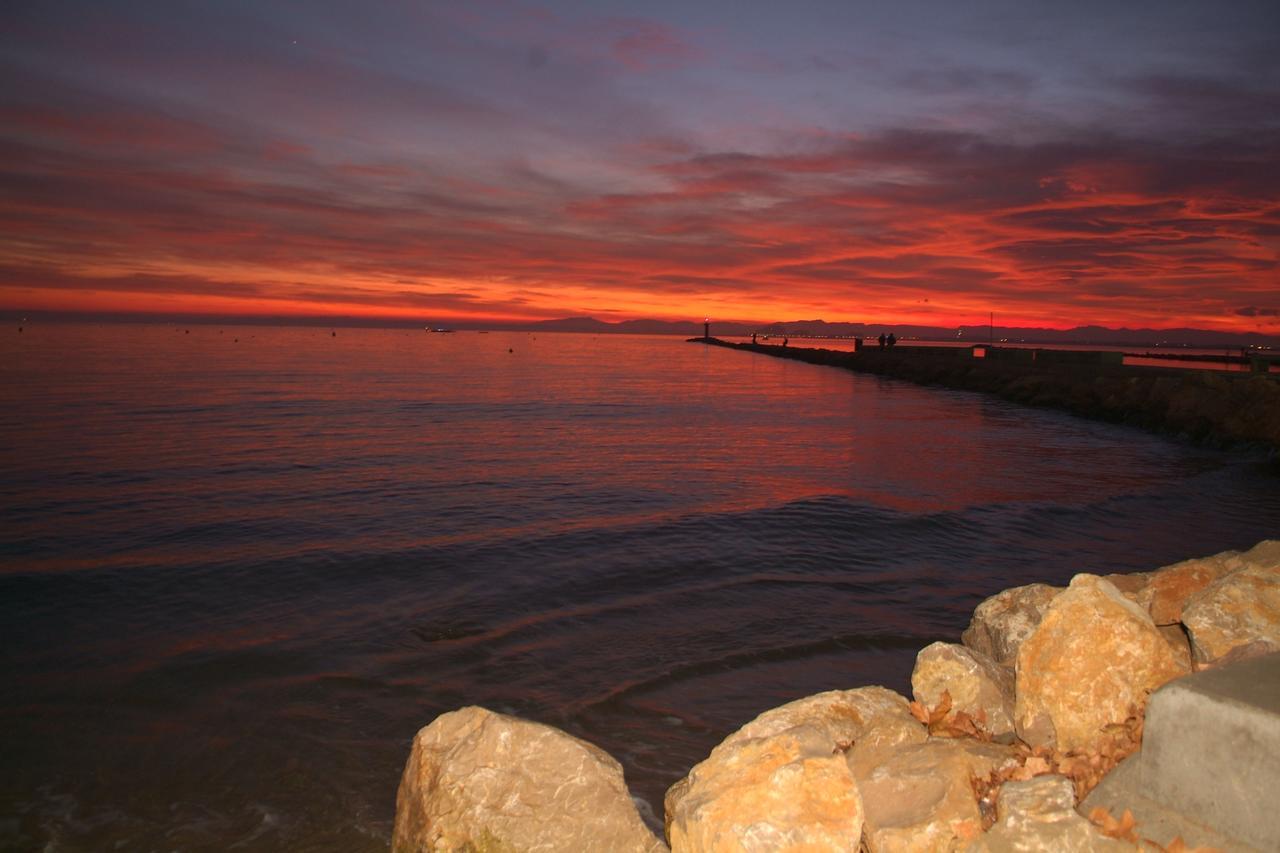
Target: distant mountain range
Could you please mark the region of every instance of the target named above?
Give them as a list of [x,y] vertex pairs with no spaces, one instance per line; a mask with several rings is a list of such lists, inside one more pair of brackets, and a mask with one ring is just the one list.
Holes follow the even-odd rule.
[[[1280,336],[1186,328],[1164,329],[1115,329],[1092,325],[1063,330],[1029,327],[1013,327],[977,325],[960,328],[916,325],[831,322],[817,319],[757,324],[712,321],[710,328],[713,336],[781,335],[799,338],[848,337],[873,338],[890,331],[902,340],[967,341],[978,343],[990,340],[1032,343],[1146,347],[1163,346],[1234,347],[1255,346],[1280,348]],[[600,334],[650,334],[694,336],[703,334],[702,322],[678,322],[642,319],[608,323],[588,316],[530,322],[434,321],[338,317],[235,316],[126,314],[109,315],[53,312],[31,312],[25,321],[136,322],[235,325],[288,325],[397,328],[416,328],[446,325],[453,329],[565,332]],[[3,319],[22,322],[19,316],[6,311]]]
[[[1253,333],[1224,332],[1189,328],[1163,329],[1113,329],[1100,326],[1084,326],[1061,330],[1030,327],[974,326],[960,328],[927,326],[829,322],[819,319],[753,325],[728,322],[711,322],[710,329],[713,336],[784,335],[794,337],[876,337],[880,334],[892,332],[900,339],[959,340],[979,343],[994,339],[1029,343],[1144,346],[1199,346],[1203,347],[1280,346],[1280,338]],[[694,322],[673,322],[654,320],[635,320],[612,323],[589,317],[576,317],[505,327],[523,329],[581,333],[666,334],[694,336],[703,334],[703,324]]]

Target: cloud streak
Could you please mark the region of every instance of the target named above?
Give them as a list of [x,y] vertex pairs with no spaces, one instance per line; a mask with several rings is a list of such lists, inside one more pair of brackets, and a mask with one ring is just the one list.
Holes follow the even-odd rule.
[[[966,323],[993,310],[1013,323],[1177,325],[1278,330],[1274,291],[1280,276],[1280,134],[1276,61],[1257,51],[1252,77],[1227,62],[1171,68],[1163,45],[1140,45],[1122,61],[1065,68],[972,48],[937,28],[913,37],[940,60],[919,63],[856,40],[844,45],[781,18],[718,28],[697,17],[641,17],[624,8],[592,17],[562,7],[496,3],[432,13],[399,6],[364,21],[346,4],[323,3],[299,23],[234,4],[229,23],[178,21],[145,4],[123,4],[121,14],[86,18],[116,33],[118,45],[29,10],[0,50],[0,75],[23,83],[0,96],[0,308],[152,306],[159,310],[325,313],[352,310],[389,316],[528,318],[572,314],[759,319],[825,315],[829,319]],[[1171,25],[1168,45],[1195,38]],[[1042,28],[1026,24],[1030,46]]]

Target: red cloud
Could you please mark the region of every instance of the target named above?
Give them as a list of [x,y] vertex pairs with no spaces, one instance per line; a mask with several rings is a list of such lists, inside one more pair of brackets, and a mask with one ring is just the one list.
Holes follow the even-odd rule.
[[[701,314],[710,303],[719,316],[770,319],[824,311],[849,319],[962,321],[990,310],[1043,323],[1162,324],[1172,318],[1223,328],[1275,322],[1268,306],[1277,280],[1276,240],[1280,233],[1280,164],[1275,137],[1228,138],[1191,147],[1153,141],[1083,139],[1020,145],[971,134],[901,130],[860,137],[821,140],[808,149],[772,155],[731,152],[686,156],[631,172],[646,191],[591,192],[585,183],[549,179],[531,169],[511,170],[503,181],[394,162],[323,164],[309,147],[279,139],[247,145],[195,124],[147,114],[73,118],[57,112],[19,111],[0,144],[0,220],[6,234],[3,302],[20,309],[35,291],[54,295],[71,309],[87,292],[279,303],[299,311],[358,305],[362,310],[475,312],[506,317],[616,310],[668,317]],[[181,158],[147,156],[147,144],[187,153]],[[129,134],[164,136],[145,144]],[[667,143],[645,153],[682,150]]]

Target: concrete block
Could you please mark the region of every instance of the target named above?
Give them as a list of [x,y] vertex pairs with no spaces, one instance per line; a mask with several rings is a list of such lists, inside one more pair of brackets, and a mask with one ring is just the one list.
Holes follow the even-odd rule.
[[[1104,805],[1116,814],[1130,807],[1139,821],[1139,833],[1162,826],[1193,844],[1228,839],[1225,850],[1280,850],[1280,809],[1276,795],[1280,790],[1280,656],[1278,652],[1174,680],[1155,692],[1148,703],[1142,750],[1110,774],[1080,808],[1086,815],[1093,806]],[[1204,828],[1209,834],[1196,839],[1196,827]]]

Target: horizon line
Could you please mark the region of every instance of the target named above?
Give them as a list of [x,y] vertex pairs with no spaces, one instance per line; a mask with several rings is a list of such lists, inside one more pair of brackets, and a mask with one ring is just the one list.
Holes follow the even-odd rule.
[[[669,320],[650,318],[632,318],[624,320],[602,320],[590,315],[576,315],[543,319],[453,319],[433,322],[429,317],[418,318],[336,315],[295,315],[61,311],[39,310],[24,312],[0,309],[0,319],[23,325],[33,322],[106,323],[161,325],[171,324],[404,329],[409,328],[453,328],[466,330],[523,331],[558,323],[589,322],[603,326],[622,327],[635,324],[652,324],[680,327],[656,334],[688,335],[690,329],[702,329],[703,319]],[[758,330],[779,326],[821,324],[832,326],[846,325],[886,330],[912,328],[950,334],[958,331],[988,329],[1061,335],[1090,330],[1112,333],[1193,333],[1222,338],[1257,339],[1280,343],[1280,336],[1254,331],[1231,331],[1184,326],[1157,328],[1089,324],[1060,328],[1049,326],[1004,326],[981,323],[948,326],[901,322],[813,319],[764,321],[711,320],[712,329],[717,325]],[[626,328],[618,328],[617,333],[631,333]],[[805,332],[795,331],[794,336],[803,337]],[[575,331],[543,328],[544,331]]]

